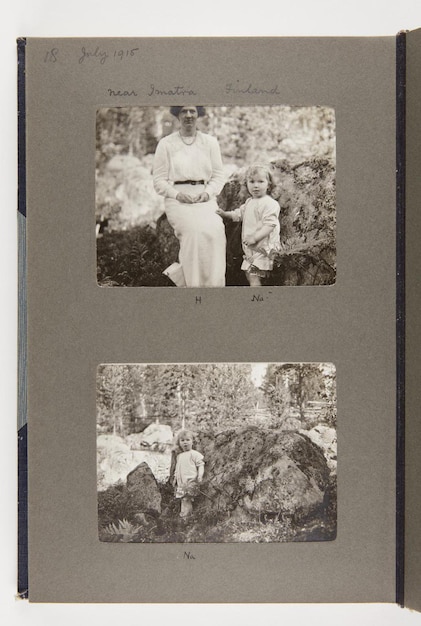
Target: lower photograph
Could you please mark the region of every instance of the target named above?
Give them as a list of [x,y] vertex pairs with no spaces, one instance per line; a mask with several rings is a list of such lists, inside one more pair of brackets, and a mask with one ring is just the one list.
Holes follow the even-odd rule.
[[332,363],[167,363],[163,364],[125,363],[100,364],[97,369],[97,457],[98,529],[100,542],[130,543],[244,543],[330,541],[335,539],[337,530],[337,426],[336,369]]

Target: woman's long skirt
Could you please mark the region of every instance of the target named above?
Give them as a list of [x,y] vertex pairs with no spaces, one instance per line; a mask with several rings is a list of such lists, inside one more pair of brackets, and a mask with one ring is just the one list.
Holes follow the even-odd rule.
[[[165,201],[166,215],[180,243],[179,261],[183,269],[186,287],[225,287],[226,255],[226,242],[225,229],[222,218],[216,214],[217,206],[216,199],[201,203],[185,204],[169,197]],[[203,185],[177,185],[177,191],[195,197],[205,189]]]

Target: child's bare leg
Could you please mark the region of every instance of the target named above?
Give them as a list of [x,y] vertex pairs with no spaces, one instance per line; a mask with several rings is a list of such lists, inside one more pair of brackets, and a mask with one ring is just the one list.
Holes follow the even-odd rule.
[[181,500],[181,504],[180,517],[186,518],[187,517],[192,514],[193,506],[192,499],[188,496],[184,496]]
[[255,274],[251,274],[251,273],[247,271],[245,272],[249,283],[249,285],[254,287],[257,286],[261,286],[261,281],[260,277]]

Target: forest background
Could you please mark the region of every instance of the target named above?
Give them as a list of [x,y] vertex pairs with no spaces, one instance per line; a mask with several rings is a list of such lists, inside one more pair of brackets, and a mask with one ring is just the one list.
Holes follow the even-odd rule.
[[225,429],[243,427],[251,424],[274,428],[310,428],[319,423],[336,428],[336,383],[335,368],[331,363],[261,364],[233,364],[162,364],[152,365],[130,364],[104,364],[99,366],[97,376],[97,428],[99,433],[111,433],[122,437],[143,431],[151,422],[171,425],[173,431],[183,428],[206,430],[215,433]]

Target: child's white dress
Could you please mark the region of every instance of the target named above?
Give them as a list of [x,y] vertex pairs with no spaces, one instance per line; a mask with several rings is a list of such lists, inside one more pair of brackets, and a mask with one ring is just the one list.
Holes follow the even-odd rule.
[[197,478],[199,466],[204,465],[204,458],[202,454],[195,450],[189,450],[189,451],[178,453],[175,471],[175,477],[176,485],[175,496],[180,499],[189,493],[189,488],[194,483]]
[[[278,202],[271,197],[267,195],[261,198],[250,198],[240,207],[232,212],[234,221],[238,221],[242,220],[242,242],[244,254],[244,258],[241,269],[247,271],[256,268],[263,271],[269,271],[273,269],[273,253],[279,249],[280,237],[280,229],[279,218],[280,208]],[[248,236],[252,236],[264,225],[269,225],[273,228],[269,234],[255,245],[247,246],[244,242]]]

